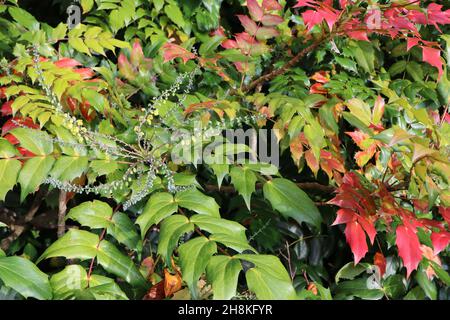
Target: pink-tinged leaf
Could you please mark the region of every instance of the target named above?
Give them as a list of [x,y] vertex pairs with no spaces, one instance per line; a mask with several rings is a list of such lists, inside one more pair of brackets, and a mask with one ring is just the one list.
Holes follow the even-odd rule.
[[385,108],[385,103],[384,99],[380,96],[378,96],[375,102],[374,108],[372,112],[372,120],[373,124],[379,124],[384,114]]
[[377,252],[374,256],[374,265],[375,265],[379,268],[381,277],[385,274],[386,270],[386,264],[387,266],[386,259],[382,253],[381,252]]
[[349,209],[339,209],[337,212],[337,216],[335,220],[332,225],[333,226],[341,224],[351,223],[350,222],[356,219],[356,215],[354,211]]
[[[433,250],[433,249],[425,245],[421,245],[422,256],[428,260],[431,261],[435,262],[437,265],[442,266],[441,260]],[[431,281],[435,275],[435,271],[431,265],[428,265],[425,271],[426,271],[427,276]]]
[[439,207],[439,212],[446,222],[450,225],[450,207]]
[[423,61],[428,63],[433,66],[437,68],[439,72],[439,78],[442,76],[443,72],[443,64],[441,58],[441,51],[438,49],[433,48],[424,46],[422,46],[423,52]]
[[422,253],[420,247],[420,243],[418,238],[416,234],[412,228],[401,225],[396,228],[396,244],[398,248],[399,255],[402,259],[403,263],[407,270],[407,277],[408,279],[413,270],[416,270],[419,264],[422,259]]
[[237,16],[245,30],[246,30],[246,32],[252,36],[254,36],[258,30],[258,27],[256,23],[247,16],[245,15],[237,15]]
[[164,53],[163,52],[164,62],[166,62],[171,61],[177,58],[181,58],[183,60],[183,64],[190,60],[195,59],[196,56],[193,53],[178,45],[170,43],[166,43],[163,47]]
[[431,236],[431,240],[433,245],[434,251],[436,255],[443,251],[445,249],[446,249],[450,242],[450,233],[445,231],[440,231],[442,232],[433,232]]
[[309,10],[302,13],[302,17],[306,26],[307,26],[308,30],[310,30],[315,26],[319,24],[323,21],[324,17],[316,11],[314,10]]
[[136,38],[133,44],[131,53],[130,57],[131,61],[131,64],[136,67],[143,61],[144,57],[144,55],[142,47],[139,40],[137,39]]
[[316,2],[316,0],[297,0],[297,4],[293,7],[295,8],[307,6],[308,7],[314,7],[318,5]]
[[73,70],[74,72],[79,74],[83,80],[89,79],[93,77],[95,74],[95,73],[92,69],[88,68],[78,68],[80,69],[75,69]]
[[58,67],[61,68],[73,68],[82,64],[76,60],[69,58],[63,58],[53,63]]
[[345,232],[346,239],[349,245],[354,256],[354,261],[355,265],[358,264],[361,259],[365,256],[368,251],[368,248],[366,240],[366,235],[363,229],[360,224],[356,221],[351,221],[353,222],[348,223],[346,227]]
[[428,7],[427,9],[428,23],[434,25],[440,32],[440,29],[438,25],[439,24],[443,25],[450,24],[450,10],[444,11],[442,11],[443,6],[435,3],[431,3]]
[[247,6],[249,10],[249,12],[252,18],[256,21],[261,21],[264,15],[264,11],[260,5],[258,4],[257,0],[247,0]]
[[371,137],[367,134],[361,131],[356,131],[352,132],[345,132],[346,134],[350,136],[357,146],[361,149],[365,149],[365,147],[363,143],[366,140],[370,138]]
[[345,33],[351,38],[355,40],[365,41],[369,42],[370,41],[368,37],[367,31],[362,30],[358,31],[350,31]]
[[420,39],[416,38],[408,38],[407,41],[407,51],[408,51],[415,46],[419,45]]
[[284,19],[281,17],[276,15],[268,14],[269,15],[264,15],[264,17],[262,19],[262,24],[265,26],[275,26],[280,24],[283,23]]
[[256,33],[256,38],[259,40],[266,40],[275,37],[279,35],[279,33],[275,28],[271,27],[259,27]]
[[282,10],[282,6],[279,4],[277,0],[263,0],[262,5],[263,9],[268,10],[266,11],[278,10]]
[[236,41],[234,40],[228,39],[223,42],[222,42],[221,46],[226,49],[230,49],[237,48],[238,46]]
[[134,71],[133,67],[127,58],[122,52],[119,56],[118,61],[118,68],[121,75],[125,78],[129,80],[134,80],[136,76]]
[[2,116],[8,116],[12,115],[12,105],[14,101],[15,100],[11,100],[6,102],[2,105],[0,112]]
[[315,157],[312,151],[312,149],[311,149],[305,152],[305,159],[308,166],[314,174],[316,177],[318,170],[319,172],[319,163],[317,159]]

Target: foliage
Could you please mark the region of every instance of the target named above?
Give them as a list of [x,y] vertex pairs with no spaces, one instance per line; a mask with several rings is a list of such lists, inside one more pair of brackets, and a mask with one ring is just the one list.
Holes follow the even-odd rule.
[[[239,0],[142,1],[80,0],[83,21],[70,31],[64,22],[54,25],[38,20],[13,0],[0,2],[0,92],[1,116],[0,161],[0,238],[0,298],[73,299],[333,299],[448,299],[448,254],[450,214],[450,118],[449,113],[450,1],[420,1],[298,0]],[[243,128],[273,129],[281,152],[279,168],[262,160],[209,162],[200,160],[229,160],[229,155],[245,154],[248,160],[256,157],[252,144],[226,140],[224,131]]]

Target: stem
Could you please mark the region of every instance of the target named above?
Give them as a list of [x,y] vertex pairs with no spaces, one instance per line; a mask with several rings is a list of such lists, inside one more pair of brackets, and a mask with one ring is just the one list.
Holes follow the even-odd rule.
[[58,217],[57,230],[57,234],[58,238],[62,237],[64,235],[65,231],[65,216],[67,208],[67,192],[62,190],[60,190],[59,197],[59,204]]

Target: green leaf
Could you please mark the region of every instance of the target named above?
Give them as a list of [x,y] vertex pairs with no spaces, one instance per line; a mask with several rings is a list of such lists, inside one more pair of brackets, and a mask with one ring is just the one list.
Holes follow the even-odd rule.
[[81,0],[81,4],[83,11],[83,13],[87,13],[88,12],[92,9],[94,4],[94,0]]
[[343,281],[337,286],[335,299],[351,299],[355,297],[368,300],[377,300],[381,299],[384,295],[383,291],[379,289],[369,289],[367,284],[368,278],[363,278],[355,280],[347,281]]
[[446,286],[450,286],[450,275],[439,265],[435,262],[433,261],[429,261],[438,278],[446,284]]
[[26,161],[22,169],[19,174],[18,181],[21,187],[21,194],[20,198],[21,202],[25,199],[28,194],[33,192],[37,190],[47,176],[51,169],[55,160],[54,158],[50,157],[36,157]]
[[280,260],[277,257],[269,255],[259,255],[239,254],[234,257],[253,263],[255,266],[246,271],[246,277],[248,288],[255,293],[258,299],[263,300],[291,300],[296,299],[296,294],[290,277]]
[[46,274],[42,272],[30,261],[24,258],[16,256],[10,257],[0,257],[0,278],[4,283],[7,286],[18,292],[26,298],[31,297],[42,300],[48,300],[52,299],[52,290]]
[[98,251],[97,246],[99,242],[99,236],[83,230],[70,229],[64,236],[54,242],[51,246],[47,248],[39,259],[38,259],[36,263],[48,258],[57,257],[64,257],[68,259],[72,259],[77,258],[82,260],[91,259],[95,257]]
[[100,265],[107,271],[123,279],[132,285],[132,286],[143,287],[146,285],[146,281],[141,274],[131,259],[127,256],[121,252],[112,244],[105,240],[102,240],[100,244],[98,249],[97,260]]
[[53,151],[53,144],[51,139],[49,135],[45,132],[39,130],[26,128],[15,128],[9,132],[16,137],[19,141],[21,146],[22,147],[30,151],[36,155],[50,155]]
[[137,218],[136,223],[140,226],[142,239],[152,225],[157,224],[174,213],[178,211],[178,206],[173,197],[170,193],[156,193],[151,196],[146,205],[141,215]]
[[86,288],[88,283],[87,278],[87,273],[85,269],[79,265],[68,265],[61,271],[51,276],[50,280],[50,284],[53,290],[54,299],[59,300],[66,300],[72,298],[75,294],[75,290],[80,290]]
[[360,99],[355,98],[350,100],[346,103],[347,106],[350,110],[351,114],[358,118],[358,119],[364,123],[364,125],[369,126],[371,122],[371,110],[369,105]]
[[17,181],[18,174],[21,169],[21,163],[19,160],[11,159],[2,159],[0,162],[0,201],[4,201],[7,193],[13,188]]
[[352,54],[355,58],[359,66],[361,66],[367,73],[371,73],[374,71],[375,55],[374,49],[372,43],[368,42],[360,41],[357,42],[353,41],[349,43],[349,48]]
[[305,222],[311,224],[319,229],[322,219],[320,213],[312,200],[294,183],[286,179],[281,178],[277,178],[266,183],[263,188],[264,197],[268,199],[274,209],[278,211],[284,216],[293,218],[299,223]]
[[231,176],[233,185],[235,186],[240,195],[242,195],[246,204],[248,209],[251,210],[250,202],[252,193],[255,191],[255,186],[257,179],[255,173],[251,170],[247,168],[238,167],[234,167],[231,169],[230,176]]
[[50,173],[52,177],[61,181],[71,181],[81,176],[88,168],[88,157],[80,157],[60,156],[56,161]]
[[20,154],[14,146],[7,140],[3,138],[0,138],[0,159],[5,159],[14,157]]
[[417,282],[419,285],[423,290],[428,298],[432,300],[436,300],[437,298],[437,290],[436,285],[433,281],[429,280],[426,273],[423,269],[424,268],[419,268],[416,273],[415,277]]
[[345,265],[337,272],[335,276],[335,281],[337,285],[341,279],[349,280],[353,280],[353,279],[367,270],[369,266],[365,263],[361,263],[356,265],[352,262],[350,262]]
[[174,4],[169,4],[164,7],[164,10],[168,18],[174,22],[178,27],[183,28],[185,27],[185,21],[182,13],[178,6]]
[[110,224],[107,228],[107,233],[114,237],[119,243],[126,245],[129,249],[134,250],[140,251],[142,247],[142,243],[138,233],[137,232],[134,224],[126,214],[120,212],[116,212],[113,216]]
[[30,30],[37,31],[39,28],[39,23],[31,14],[24,10],[18,7],[14,7],[10,6],[8,10],[10,14],[13,18],[16,21],[21,25]]
[[71,209],[67,215],[66,219],[71,219],[78,222],[83,226],[89,227],[93,229],[100,228],[106,228],[110,227],[112,223],[111,220],[113,212],[112,208],[108,204],[97,200],[90,202],[85,202]]
[[236,291],[238,280],[239,274],[242,269],[241,264],[239,260],[232,257],[220,255],[221,256],[213,256],[209,262],[206,268],[206,272],[208,280],[212,285],[213,291],[213,299],[218,300],[228,300],[232,298],[236,295]]
[[210,240],[205,237],[198,237],[187,242],[180,246],[178,250],[179,251],[180,265],[183,279],[189,287],[191,295],[194,299],[198,299],[199,295],[198,293],[197,282],[204,271],[211,258],[211,256],[217,252],[217,246],[215,242]]
[[389,276],[383,283],[383,289],[388,296],[393,299],[398,299],[402,297],[406,293],[406,289],[403,276],[399,274],[394,274],[396,275]]
[[220,188],[224,178],[229,174],[230,168],[229,170],[230,166],[227,164],[211,164],[210,166],[214,172],[215,176],[216,175],[219,188]]
[[175,197],[175,201],[179,206],[195,212],[201,214],[213,216],[220,217],[219,209],[218,205],[214,199],[205,195],[196,189],[193,188],[177,193]]
[[194,231],[194,225],[187,217],[180,215],[174,215],[167,218],[162,222],[160,232],[158,248],[158,254],[163,257],[167,265],[170,265],[170,259],[173,251],[177,245],[179,239],[183,234]]

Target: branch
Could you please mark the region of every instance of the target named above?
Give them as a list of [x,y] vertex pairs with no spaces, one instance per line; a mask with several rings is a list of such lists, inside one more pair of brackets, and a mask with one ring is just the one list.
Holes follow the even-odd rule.
[[65,216],[67,208],[67,192],[62,190],[61,190],[59,194],[59,206],[58,215],[57,234],[58,238],[62,237],[64,235],[66,226],[65,225]]
[[260,77],[252,82],[248,85],[243,87],[242,92],[246,93],[253,89],[264,82],[269,81],[280,75],[284,74],[286,72],[301,60],[303,57],[323,43],[328,37],[323,37],[301,51],[282,67]]

